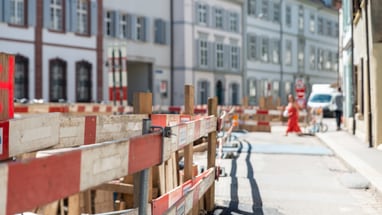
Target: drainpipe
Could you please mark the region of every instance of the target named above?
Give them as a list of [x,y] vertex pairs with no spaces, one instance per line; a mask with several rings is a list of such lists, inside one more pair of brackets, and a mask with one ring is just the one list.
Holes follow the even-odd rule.
[[280,3],[280,35],[279,50],[279,54],[280,72],[280,83],[279,88],[280,100],[282,105],[284,104],[283,99],[285,97],[284,95],[284,91],[285,87],[283,83],[283,78],[284,73],[283,68],[283,56],[282,58],[283,50],[283,15],[284,17],[283,10],[283,0],[281,0]]
[[368,73],[367,82],[368,87],[367,91],[368,95],[367,97],[369,100],[368,99],[368,104],[369,108],[368,108],[369,128],[368,132],[369,138],[369,147],[373,147],[373,142],[372,129],[373,131],[372,122],[371,102],[371,87],[370,82],[371,84],[370,75],[370,56],[369,37],[369,26],[368,28],[369,21],[368,6],[368,2],[369,1],[365,0],[365,20],[366,26],[365,24],[366,30],[366,37],[367,65],[367,75]]
[[174,10],[173,12],[174,6],[174,0],[170,0],[170,30],[171,34],[170,45],[170,74],[171,78],[170,97],[170,104],[173,105],[174,105],[174,28],[173,24],[174,20]]
[[[353,121],[352,130],[352,134],[355,135],[356,129],[356,121],[355,117],[356,113],[356,104],[357,88],[353,86],[356,86],[356,83],[354,67],[354,28],[353,19],[352,17],[351,26],[351,57],[352,75],[352,87],[353,85],[352,94],[353,94],[352,103],[353,110],[352,115]],[[350,2],[352,3],[350,8],[351,12],[351,16],[353,16],[354,10],[353,12],[354,2],[353,0]]]

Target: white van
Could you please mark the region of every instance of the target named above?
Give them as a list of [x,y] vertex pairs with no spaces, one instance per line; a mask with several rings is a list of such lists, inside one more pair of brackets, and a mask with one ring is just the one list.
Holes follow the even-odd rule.
[[308,108],[317,108],[321,107],[322,108],[324,117],[332,117],[334,116],[334,112],[330,108],[331,106],[334,102],[334,98],[336,93],[335,89],[330,87],[330,85],[313,85],[312,88],[312,92],[309,97],[307,104]]

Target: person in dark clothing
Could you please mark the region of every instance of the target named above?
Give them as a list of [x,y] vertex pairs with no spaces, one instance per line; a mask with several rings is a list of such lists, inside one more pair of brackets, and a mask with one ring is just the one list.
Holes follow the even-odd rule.
[[337,132],[339,130],[341,130],[341,123],[343,112],[343,96],[342,92],[341,87],[338,87],[338,92],[335,96],[334,99],[335,109],[334,109],[336,121],[337,128]]

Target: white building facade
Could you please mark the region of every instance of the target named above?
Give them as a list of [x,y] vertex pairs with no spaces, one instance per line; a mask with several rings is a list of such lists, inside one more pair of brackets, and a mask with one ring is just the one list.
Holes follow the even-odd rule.
[[106,83],[105,88],[108,88],[108,95],[105,95],[109,101],[123,101],[123,105],[127,100],[131,106],[133,99],[134,92],[153,92],[153,104],[170,105],[171,73],[170,63],[171,37],[170,25],[171,23],[170,0],[153,1],[149,0],[108,0],[103,2],[104,22],[103,28],[104,40],[103,47],[104,67]]
[[51,1],[46,0],[42,1],[31,0],[27,1],[19,0],[0,0],[0,17],[0,51],[16,55],[15,84],[15,99],[40,99],[51,102],[65,101],[72,102],[89,102],[101,99],[97,93],[100,88],[97,89],[97,77],[102,74],[97,70],[97,51],[96,44],[97,25],[89,20],[97,20],[98,5],[96,1],[63,1],[59,0]]
[[174,1],[174,18],[173,22],[174,32],[174,63],[173,82],[174,86],[173,95],[175,105],[179,105],[184,103],[184,85],[189,84],[195,86],[195,104],[206,104],[208,97],[217,96],[219,105],[228,104],[233,105],[240,104],[243,93],[242,85],[243,80],[242,53],[243,48],[242,31],[242,12],[244,1],[234,0],[182,0],[180,1]]
[[338,73],[338,14],[336,10],[332,8],[331,1],[326,6],[322,1],[299,0],[248,0],[246,7],[246,19],[247,27],[245,31],[246,39],[246,61],[245,65],[246,69],[245,78],[247,82],[246,92],[248,96],[250,104],[258,104],[258,99],[263,96],[281,97],[282,103],[286,103],[286,98],[289,93],[295,94],[294,90],[296,81],[299,80],[305,84],[307,97],[312,84],[323,83],[332,83],[337,81]]

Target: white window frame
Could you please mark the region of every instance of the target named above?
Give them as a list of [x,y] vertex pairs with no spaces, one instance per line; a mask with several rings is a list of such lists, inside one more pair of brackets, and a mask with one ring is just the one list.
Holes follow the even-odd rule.
[[24,26],[26,25],[25,3],[25,1],[23,0],[11,0],[10,3],[10,23],[16,25]]
[[286,42],[285,60],[285,64],[288,65],[292,65],[292,41],[288,40]]
[[256,16],[256,0],[248,0],[248,10],[247,12],[249,16]]
[[310,32],[314,33],[315,31],[315,27],[316,25],[315,20],[315,16],[312,12],[312,14],[310,14],[310,20],[309,24],[310,22],[310,27],[309,28]]
[[313,46],[311,46],[310,49],[310,69],[314,69],[312,70],[316,69],[316,48]]
[[262,37],[261,50],[261,60],[264,62],[269,62],[269,38],[264,37],[263,39]]
[[208,65],[208,42],[205,40],[200,40],[199,43],[200,60],[199,62],[200,66],[207,67]]
[[78,0],[77,3],[77,33],[84,34],[89,34],[89,12],[89,4],[88,0]]
[[248,43],[249,51],[249,60],[253,60],[257,59],[257,47],[258,45],[256,39],[257,36],[255,35],[248,35],[249,39],[249,45]]
[[273,41],[272,52],[272,61],[274,64],[278,64],[279,62],[279,47],[280,49],[279,45],[280,41],[279,40],[275,40]]
[[230,13],[229,16],[229,22],[230,26],[229,27],[231,32],[238,32],[238,15],[235,13]]
[[224,66],[224,47],[223,43],[218,42],[218,44],[217,42],[215,46],[216,48],[216,67],[219,68],[223,68]]
[[205,4],[199,4],[198,7],[198,19],[199,17],[198,23],[202,23],[207,25],[207,5]]
[[280,23],[280,18],[281,12],[280,14],[281,8],[281,6],[279,2],[275,2],[273,6],[273,22]]
[[261,17],[259,18],[263,19],[268,20],[269,16],[269,0],[262,0],[261,15]]
[[145,17],[141,16],[137,16],[136,19],[136,40],[140,41],[144,41],[145,40],[144,35],[145,28],[144,23]]
[[112,34],[112,11],[106,11],[106,15],[105,19],[106,25],[105,34],[108,36],[112,36],[113,32]]
[[221,29],[225,28],[224,27],[224,16],[223,9],[215,9],[215,27]]
[[50,0],[50,18],[51,20],[50,25],[50,29],[58,31],[63,31],[64,26],[63,25],[63,19],[65,18],[63,12],[64,12],[63,7],[63,0]]
[[239,69],[239,63],[240,59],[239,58],[239,47],[235,46],[231,46],[231,68],[235,69]]
[[304,53],[304,46],[300,44],[299,43],[298,50],[298,57],[297,55],[298,65],[300,67],[304,67],[304,62],[305,58]]

